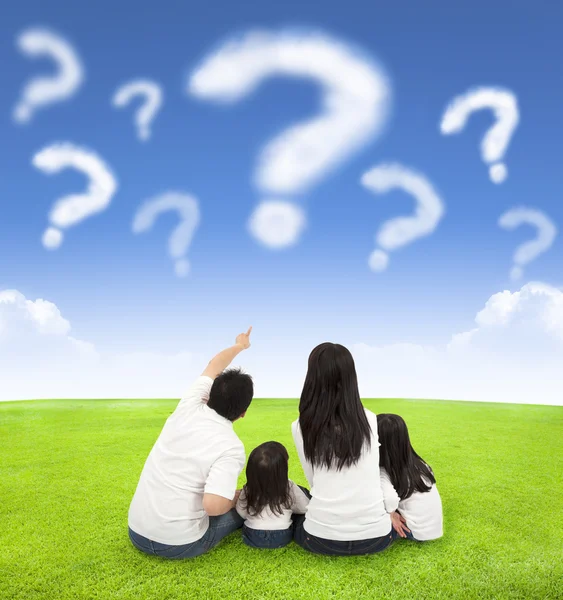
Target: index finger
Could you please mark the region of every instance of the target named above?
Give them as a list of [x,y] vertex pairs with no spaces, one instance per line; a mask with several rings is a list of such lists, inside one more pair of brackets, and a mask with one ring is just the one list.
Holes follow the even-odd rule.
[[252,330],[252,326],[250,326],[246,334],[248,336],[249,336]]

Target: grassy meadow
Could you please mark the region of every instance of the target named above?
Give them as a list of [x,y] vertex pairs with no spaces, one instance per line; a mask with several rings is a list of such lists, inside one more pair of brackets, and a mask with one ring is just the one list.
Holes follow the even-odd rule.
[[[444,505],[444,538],[423,544],[400,540],[381,554],[363,557],[322,557],[309,554],[293,544],[278,551],[259,551],[245,547],[237,531],[207,556],[172,562],[140,553],[131,544],[127,535],[127,513],[143,464],[165,421],[177,404],[177,400],[61,400],[0,403],[0,598],[8,600],[143,599],[344,599],[521,598],[526,600],[563,598],[563,407],[410,400],[366,399],[363,404],[374,412],[394,412],[402,415],[408,423],[414,448],[434,469]],[[297,401],[257,399],[235,428],[249,452],[258,444],[271,439],[284,443],[290,452],[290,477],[300,484],[306,484],[291,438],[290,424],[297,416]]]

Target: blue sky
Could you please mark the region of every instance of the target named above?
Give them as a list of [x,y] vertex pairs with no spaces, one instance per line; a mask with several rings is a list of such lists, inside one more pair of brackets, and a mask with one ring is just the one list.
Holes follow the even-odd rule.
[[[476,315],[492,295],[507,289],[516,292],[526,281],[540,281],[559,288],[563,283],[563,237],[526,268],[524,280],[516,285],[508,278],[515,248],[535,235],[527,226],[508,233],[497,226],[498,217],[512,206],[525,205],[541,209],[561,228],[563,224],[563,71],[561,66],[563,6],[547,2],[346,2],[161,2],[110,3],[20,2],[4,14],[0,26],[0,57],[4,82],[0,102],[0,128],[3,147],[0,183],[0,289],[17,289],[28,299],[44,298],[54,303],[72,326],[72,336],[90,342],[101,352],[197,352],[211,354],[252,323],[256,345],[278,362],[297,345],[302,352],[327,339],[348,345],[447,344],[453,334],[472,329]],[[267,80],[249,98],[226,107],[188,97],[186,79],[205,56],[232,34],[257,27],[275,30],[288,26],[313,27],[360,48],[383,65],[392,84],[392,113],[384,133],[331,172],[300,198],[308,216],[308,226],[297,246],[276,252],[261,246],[247,233],[246,222],[260,197],[251,179],[262,146],[293,123],[318,114],[320,94],[316,83],[280,77]],[[54,141],[69,141],[94,149],[112,168],[120,185],[108,210],[68,229],[60,249],[48,252],[40,243],[49,210],[59,196],[84,190],[84,177],[71,170],[48,177],[30,164],[34,153]],[[360,175],[382,161],[398,161],[425,174],[445,201],[446,214],[433,235],[392,253],[388,270],[377,275],[367,267],[376,232],[386,219],[413,213],[413,200],[399,191],[377,196],[360,186]],[[15,36],[31,25],[47,25],[70,41],[84,62],[86,82],[72,99],[43,108],[27,126],[13,123],[11,115],[25,82],[54,68],[48,60],[30,60],[16,50]],[[493,120],[489,110],[474,114],[462,134],[441,137],[439,121],[450,99],[478,85],[507,87],[517,95],[522,119],[505,156],[510,176],[502,185],[491,184],[478,148]],[[185,191],[199,198],[202,221],[187,254],[193,269],[187,279],[176,278],[166,241],[178,221],[173,213],[161,216],[152,231],[134,237],[130,221],[141,202],[167,190]],[[154,121],[151,141],[139,143],[133,125],[134,106],[116,111],[110,100],[119,85],[135,77],[149,77],[163,85],[164,105]]]

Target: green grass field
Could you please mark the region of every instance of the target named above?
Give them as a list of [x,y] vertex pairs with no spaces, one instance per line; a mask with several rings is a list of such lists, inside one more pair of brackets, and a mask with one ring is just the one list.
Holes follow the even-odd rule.
[[[526,600],[563,598],[563,408],[552,407],[432,401],[364,400],[365,406],[375,412],[397,412],[408,422],[414,447],[433,466],[444,505],[445,534],[442,540],[421,544],[401,540],[378,556],[333,558],[310,555],[293,544],[279,551],[257,551],[244,546],[237,531],[208,555],[179,562],[142,555],[130,544],[127,534],[127,512],[142,466],[164,423],[178,401],[162,400],[102,400],[94,401],[41,401],[0,403],[0,599],[180,599],[233,598],[312,599],[521,598]],[[258,444],[273,438],[285,444],[290,453],[290,477],[300,484],[306,484],[291,441],[290,424],[297,416],[296,400],[254,400],[246,418],[234,425],[248,452]]]

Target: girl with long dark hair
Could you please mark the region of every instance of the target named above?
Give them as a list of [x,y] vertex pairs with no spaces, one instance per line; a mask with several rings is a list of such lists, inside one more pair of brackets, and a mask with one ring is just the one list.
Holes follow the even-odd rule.
[[432,469],[415,451],[411,444],[406,423],[398,414],[378,414],[377,418],[380,446],[380,478],[386,510],[391,514],[394,525],[404,524],[399,536],[421,541],[436,539],[443,535],[443,523],[441,499],[436,485],[436,480]]
[[281,548],[291,542],[293,538],[292,514],[304,514],[310,499],[295,483],[288,479],[288,452],[282,444],[271,440],[253,449],[249,457],[246,469],[247,482],[241,492],[236,507],[238,514],[245,520],[242,533],[244,543],[254,548]]
[[307,373],[299,405],[299,419],[292,424],[292,431],[298,454],[311,490],[311,498],[305,517],[296,518],[295,541],[305,549],[321,554],[344,555],[369,554],[384,550],[395,538],[390,517],[385,509],[379,478],[379,449],[376,415],[362,406],[354,363],[351,353],[340,344],[324,343],[315,348],[310,354]]

